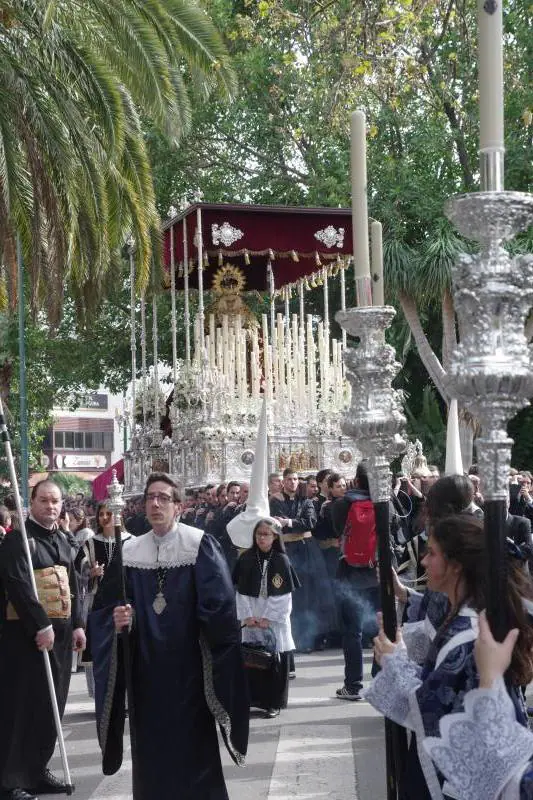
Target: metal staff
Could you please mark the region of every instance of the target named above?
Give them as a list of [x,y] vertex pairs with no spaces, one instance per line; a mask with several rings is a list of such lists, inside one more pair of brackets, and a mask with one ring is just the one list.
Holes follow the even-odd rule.
[[[396,635],[396,619],[389,535],[389,505],[391,493],[391,477],[389,465],[394,455],[402,450],[405,444],[400,435],[406,421],[402,413],[399,394],[392,388],[392,382],[401,367],[395,360],[395,350],[385,342],[385,333],[395,314],[394,308],[386,306],[365,306],[338,312],[336,318],[342,328],[360,339],[359,347],[347,349],[344,353],[347,375],[352,387],[351,407],[345,414],[342,424],[343,433],[357,440],[359,449],[369,462],[369,482],[371,498],[374,504],[380,568],[380,591],[385,634],[394,642]],[[389,720],[385,720],[385,732],[387,787],[387,800],[396,800],[398,793],[398,778],[407,750],[405,729]]]
[[[33,564],[26,531],[24,517],[9,435],[5,421],[2,401],[0,396],[0,436],[4,444],[12,488],[14,494],[25,556],[28,563],[30,579],[35,598],[39,601],[38,593],[33,568]],[[55,688],[48,650],[42,651],[47,681],[62,764],[67,795],[71,795],[74,790],[69,769]]]
[[[115,558],[120,580],[119,602],[124,606],[128,604],[122,553],[122,519],[121,515],[125,504],[122,496],[123,488],[117,479],[116,470],[112,470],[112,483],[107,488],[108,497],[107,506],[113,514],[115,537]],[[136,718],[133,694],[132,665],[129,630],[126,626],[120,633],[123,657],[127,704],[128,704],[129,730],[133,771],[133,785],[135,786],[137,744],[136,731]]]

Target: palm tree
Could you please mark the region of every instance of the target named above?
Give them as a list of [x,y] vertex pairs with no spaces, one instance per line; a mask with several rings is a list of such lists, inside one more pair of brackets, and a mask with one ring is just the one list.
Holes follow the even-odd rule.
[[31,280],[31,306],[34,312],[45,304],[51,323],[58,322],[65,284],[70,284],[82,310],[96,301],[106,272],[117,262],[128,231],[135,236],[138,284],[145,286],[159,245],[159,229],[150,166],[144,141],[141,114],[150,119],[175,141],[190,127],[192,92],[205,98],[212,89],[229,97],[235,89],[235,80],[223,42],[207,16],[195,0],[33,0],[0,0],[0,254],[12,304],[16,299],[15,238],[19,234]]
[[[384,255],[388,285],[398,300],[416,346],[419,356],[440,396],[449,408],[450,398],[446,383],[446,376],[450,366],[451,355],[458,342],[456,318],[451,288],[451,269],[461,252],[468,252],[471,245],[460,238],[446,220],[439,220],[416,250],[397,237],[384,242]],[[430,308],[440,311],[442,330],[441,359],[435,352],[424,329],[420,310]],[[472,462],[473,439],[478,424],[463,408],[460,412],[460,424],[461,446],[466,467]],[[429,407],[425,396],[424,407]]]

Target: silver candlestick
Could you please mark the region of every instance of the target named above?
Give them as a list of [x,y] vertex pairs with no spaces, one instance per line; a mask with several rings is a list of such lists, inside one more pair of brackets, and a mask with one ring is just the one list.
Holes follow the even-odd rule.
[[114,521],[114,525],[121,525],[121,516],[125,503],[123,497],[123,487],[117,479],[117,474],[115,468],[112,471],[112,481],[107,487],[108,500],[106,502],[108,509],[113,513]]
[[369,476],[371,497],[375,503],[389,501],[391,494],[390,461],[406,448],[402,435],[406,422],[402,409],[400,395],[391,385],[402,366],[395,359],[395,350],[385,342],[385,332],[389,327],[396,313],[392,306],[371,306],[350,309],[336,313],[336,320],[349,334],[360,339],[359,347],[346,349],[344,356],[347,376],[352,388],[351,405],[345,415],[341,426],[344,434],[355,439],[363,455],[369,461]]
[[449,200],[445,212],[463,236],[478,241],[481,250],[474,255],[462,254],[452,271],[455,304],[461,342],[453,354],[446,384],[451,393],[481,424],[482,434],[477,443],[480,476],[486,501],[485,512],[489,562],[489,616],[498,636],[505,634],[506,622],[504,599],[506,595],[505,545],[509,474],[512,441],[507,434],[507,423],[519,410],[527,405],[533,393],[533,374],[531,368],[531,351],[525,335],[525,321],[533,303],[533,255],[523,255],[512,258],[503,244],[533,223],[533,195],[516,192],[490,191],[458,196]]
[[[394,642],[396,636],[396,614],[391,559],[389,510],[391,495],[390,461],[405,448],[406,444],[401,435],[406,422],[401,407],[400,395],[391,385],[400,368],[400,364],[396,362],[394,349],[385,342],[385,332],[395,315],[395,309],[386,305],[354,308],[336,313],[336,319],[346,331],[360,340],[359,347],[344,350],[347,377],[352,387],[351,406],[344,416],[341,426],[344,434],[355,439],[361,452],[368,460],[369,487],[374,506],[380,570],[380,594],[385,634]],[[385,727],[387,790],[387,800],[396,800],[398,793],[398,777],[405,761],[407,746],[405,730],[386,719]]]

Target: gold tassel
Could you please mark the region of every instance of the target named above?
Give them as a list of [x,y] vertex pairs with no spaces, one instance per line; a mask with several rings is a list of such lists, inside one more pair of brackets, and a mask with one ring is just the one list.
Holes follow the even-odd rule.
[[306,276],[304,280],[304,288],[306,291],[310,291],[311,289],[310,285],[309,284],[307,276]]
[[204,252],[203,260],[203,264],[204,268],[208,267],[209,265],[209,258],[207,252]]
[[315,276],[313,275],[311,280],[310,287],[313,288],[317,288],[317,284],[315,280]]
[[218,255],[218,266],[221,267],[223,266],[223,255],[222,250],[219,250]]
[[272,261],[275,259],[275,255],[273,250],[269,248],[268,255],[270,261]]
[[316,251],[315,254],[315,262],[318,267],[322,266],[320,258],[318,251]]
[[250,258],[249,253],[246,249],[244,252],[244,261],[247,266],[251,265],[250,264]]
[[297,263],[299,262],[299,258],[298,253],[294,250],[292,250],[291,253],[292,260]]

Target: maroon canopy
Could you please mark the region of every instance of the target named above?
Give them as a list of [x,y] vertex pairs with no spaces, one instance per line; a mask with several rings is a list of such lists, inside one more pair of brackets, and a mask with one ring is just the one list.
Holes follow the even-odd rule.
[[98,503],[108,498],[107,489],[108,485],[112,483],[113,477],[113,470],[116,470],[117,479],[120,483],[124,483],[124,460],[120,459],[99,475],[93,480],[92,487],[93,497]]
[[228,262],[241,268],[246,281],[245,291],[268,289],[267,263],[271,261],[276,289],[318,272],[322,267],[338,261],[340,257],[352,255],[352,228],[351,209],[329,208],[310,208],[232,204],[196,203],[164,224],[164,260],[166,268],[170,269],[171,228],[174,241],[174,261],[176,268],[176,288],[183,289],[184,239],[185,228],[188,242],[189,286],[197,289],[197,209],[201,211],[202,234],[204,258],[204,289],[209,290],[218,268]]

